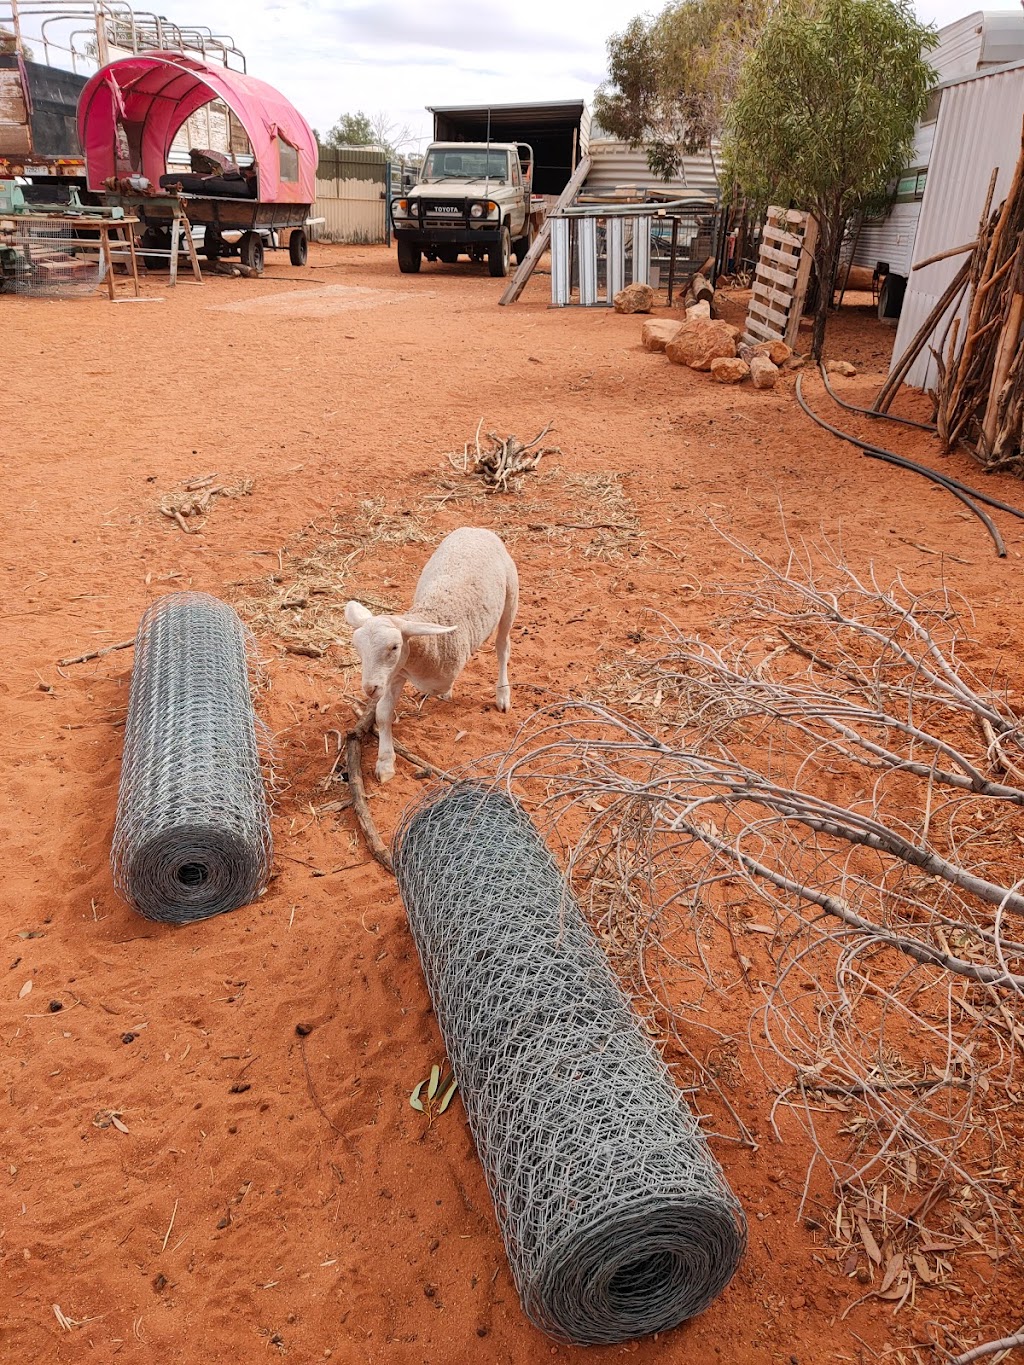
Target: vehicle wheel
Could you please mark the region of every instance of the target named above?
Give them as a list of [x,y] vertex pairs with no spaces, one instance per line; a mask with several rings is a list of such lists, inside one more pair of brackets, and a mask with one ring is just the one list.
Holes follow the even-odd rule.
[[488,251],[488,263],[490,275],[494,277],[505,277],[509,274],[511,259],[511,239],[509,230],[506,226],[502,228],[500,240]]
[[308,238],[304,229],[296,229],[291,232],[289,240],[289,257],[292,265],[299,267],[306,265],[308,257]]
[[257,232],[248,231],[243,234],[238,243],[238,247],[241,263],[254,271],[258,274],[262,273],[264,265],[264,247],[262,238]]
[[453,247],[446,247],[438,250],[438,257],[442,263],[453,264],[457,263],[459,254],[457,248]]
[[420,248],[406,240],[399,238],[397,246],[399,266],[401,273],[419,273],[422,255]]
[[169,256],[161,257],[145,255],[146,249],[159,250],[170,252],[170,234],[164,230],[148,226],[142,234],[141,245],[143,262],[147,270],[154,271],[168,271],[170,265]]
[[527,235],[515,243],[514,248],[517,264],[521,265],[529,251],[535,239],[535,235],[532,221],[528,228]]

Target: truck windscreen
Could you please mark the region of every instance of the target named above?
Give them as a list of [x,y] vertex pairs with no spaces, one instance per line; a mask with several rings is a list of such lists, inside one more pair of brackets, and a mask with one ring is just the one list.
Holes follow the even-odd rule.
[[445,179],[483,180],[487,178],[505,181],[508,176],[508,153],[480,150],[447,150],[429,151],[424,162],[422,178],[427,181]]

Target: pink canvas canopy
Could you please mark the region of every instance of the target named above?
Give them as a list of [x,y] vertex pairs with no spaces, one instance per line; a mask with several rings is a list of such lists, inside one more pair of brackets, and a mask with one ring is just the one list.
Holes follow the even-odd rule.
[[318,150],[310,125],[276,89],[253,77],[176,52],[146,52],[111,62],[94,75],[81,93],[78,108],[78,131],[86,159],[89,189],[99,190],[107,177],[124,173],[117,153],[118,123],[124,128],[133,168],[156,184],[167,170],[167,157],[174,137],[190,114],[217,97],[235,114],[248,136],[259,173],[259,200],[268,203],[311,203],[314,197]]

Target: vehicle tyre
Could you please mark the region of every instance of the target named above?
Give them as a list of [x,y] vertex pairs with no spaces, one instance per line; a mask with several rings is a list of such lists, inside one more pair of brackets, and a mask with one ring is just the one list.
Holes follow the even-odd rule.
[[242,264],[259,274],[264,270],[264,246],[262,238],[259,234],[253,231],[248,231],[243,234],[238,243],[239,256]]
[[400,237],[397,244],[398,260],[401,273],[419,273],[422,256],[421,249],[410,241],[405,240]]
[[142,234],[141,242],[142,258],[146,269],[152,271],[169,270],[170,263],[169,256],[161,257],[145,255],[147,248],[169,252],[170,248],[170,236],[168,232],[162,229],[148,226]]
[[305,230],[300,228],[292,231],[289,240],[289,257],[292,265],[298,267],[306,266],[308,258],[308,238]]
[[519,240],[514,244],[514,248],[517,264],[521,265],[529,251],[535,239],[535,234],[532,222],[528,226],[527,235]]
[[457,263],[459,253],[457,247],[446,247],[438,249],[438,257],[441,262],[447,264],[453,264]]
[[509,228],[505,225],[501,231],[500,241],[488,250],[488,263],[490,275],[494,277],[505,277],[509,274],[511,259],[511,240]]

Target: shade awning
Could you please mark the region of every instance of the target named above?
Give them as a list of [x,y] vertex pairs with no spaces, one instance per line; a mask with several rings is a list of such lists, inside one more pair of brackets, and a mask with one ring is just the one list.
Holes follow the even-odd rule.
[[259,199],[271,203],[311,203],[314,197],[318,151],[311,127],[288,100],[270,85],[251,76],[205,62],[186,53],[144,52],[109,63],[93,76],[83,90],[78,105],[78,131],[86,159],[89,189],[98,190],[107,177],[117,174],[116,135],[118,121],[138,131],[141,163],[138,170],[156,185],[167,169],[167,159],[174,137],[190,115],[214,99],[221,99],[238,119],[249,140],[259,171]]

